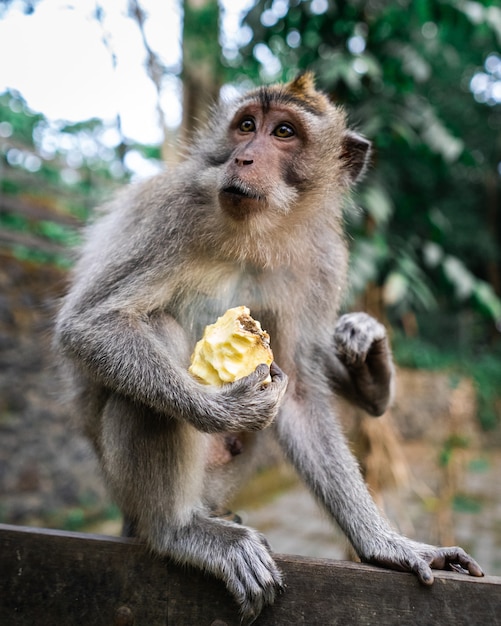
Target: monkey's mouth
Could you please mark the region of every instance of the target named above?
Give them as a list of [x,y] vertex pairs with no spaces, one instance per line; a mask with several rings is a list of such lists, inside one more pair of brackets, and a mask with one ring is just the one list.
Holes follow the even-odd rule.
[[220,206],[226,214],[234,220],[239,221],[245,220],[258,213],[264,208],[264,202],[265,198],[254,189],[248,185],[238,180],[233,180],[220,189],[219,196]]
[[227,186],[222,189],[222,193],[240,198],[245,198],[249,199],[260,200],[261,196],[254,191],[244,186],[235,184],[230,184],[232,185]]

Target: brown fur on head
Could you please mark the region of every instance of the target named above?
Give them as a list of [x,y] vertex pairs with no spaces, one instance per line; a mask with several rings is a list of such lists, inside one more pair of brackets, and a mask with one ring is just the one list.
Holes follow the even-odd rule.
[[317,90],[315,86],[314,74],[309,71],[300,74],[294,79],[288,83],[271,85],[261,87],[248,93],[246,99],[252,99],[259,98],[265,109],[272,105],[290,105],[298,107],[314,115],[324,115],[333,106],[325,94]]

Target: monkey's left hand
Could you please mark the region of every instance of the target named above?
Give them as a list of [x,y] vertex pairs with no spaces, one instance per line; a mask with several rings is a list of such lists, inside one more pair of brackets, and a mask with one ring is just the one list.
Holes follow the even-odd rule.
[[337,389],[347,397],[372,415],[381,415],[386,409],[392,394],[393,365],[385,327],[368,314],[360,312],[346,314],[340,317],[336,325],[334,335],[334,353],[327,362],[328,372],[333,385]]
[[365,562],[395,570],[413,572],[422,584],[431,585],[434,580],[432,569],[443,570],[450,570],[463,573],[468,573],[473,576],[482,577],[484,573],[478,563],[460,547],[438,547],[413,541],[404,537],[397,535],[389,540],[387,545],[377,550],[378,553],[368,558],[361,558]]

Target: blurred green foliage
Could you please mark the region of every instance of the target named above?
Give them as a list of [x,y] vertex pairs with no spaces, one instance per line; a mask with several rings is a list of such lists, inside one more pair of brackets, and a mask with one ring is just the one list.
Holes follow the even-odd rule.
[[[448,370],[452,375],[467,376],[473,380],[477,393],[478,405],[477,409],[479,421],[484,430],[491,430],[497,426],[499,419],[500,380],[501,346],[497,341],[488,349],[477,349],[472,338],[459,348],[461,342],[457,341],[457,346],[445,350],[422,336],[410,337],[398,330],[393,337],[393,347],[395,360],[400,366],[412,368],[435,370]],[[438,328],[440,328],[440,319],[444,319],[445,315],[439,318]]]
[[22,96],[16,90],[0,94],[0,250],[12,253],[18,258],[37,263],[52,263],[66,268],[72,263],[70,249],[77,243],[79,228],[87,219],[93,207],[104,200],[131,178],[131,172],[127,165],[127,154],[138,153],[142,159],[159,161],[161,147],[142,145],[126,141],[120,134],[119,120],[114,125],[95,118],[80,123],[51,122],[41,114],[31,111]]
[[[326,0],[258,0],[243,21],[253,36],[240,51],[240,55],[228,61],[237,80],[289,80],[300,70],[314,69],[319,86],[329,92],[335,101],[346,105],[353,124],[373,141],[375,152],[373,168],[357,199],[362,211],[348,211],[348,227],[354,238],[352,276],[355,297],[371,283],[381,288],[386,312],[397,328],[407,313],[447,311],[451,328],[459,326],[472,308],[484,315],[483,342],[490,345],[496,338],[495,323],[501,319],[500,288],[501,261],[500,178],[498,169],[501,158],[501,54],[501,8],[494,2],[463,2],[459,0],[340,1]],[[429,337],[443,347],[451,347],[447,337],[429,327]]]

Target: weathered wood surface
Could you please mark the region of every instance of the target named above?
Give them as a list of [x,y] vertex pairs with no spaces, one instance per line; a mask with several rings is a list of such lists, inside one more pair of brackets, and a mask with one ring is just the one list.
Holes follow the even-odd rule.
[[[236,606],[221,583],[199,572],[178,567],[164,559],[153,557],[138,541],[92,535],[0,525],[0,624],[7,626],[222,626],[237,626],[239,622]],[[422,587],[412,575],[353,563],[278,555],[276,559],[284,574],[287,588],[272,607],[265,608],[255,626],[408,625],[501,625],[501,578],[489,577],[478,579],[453,573],[437,573],[433,587]]]

